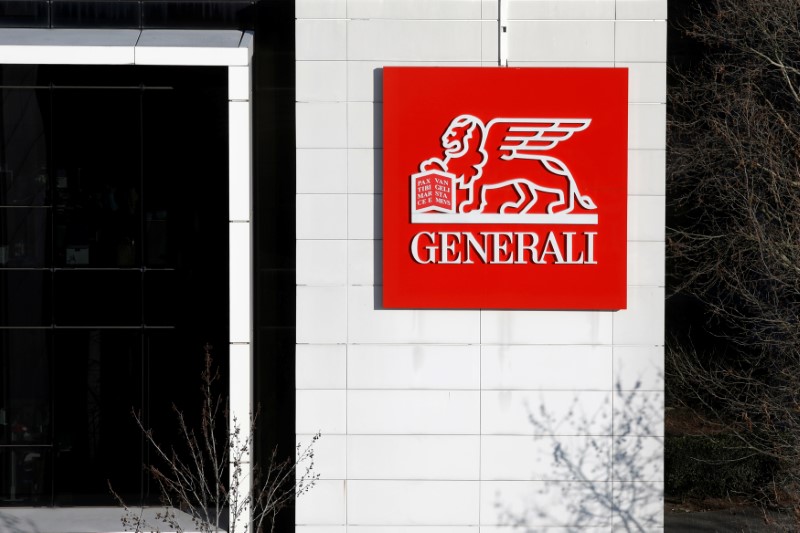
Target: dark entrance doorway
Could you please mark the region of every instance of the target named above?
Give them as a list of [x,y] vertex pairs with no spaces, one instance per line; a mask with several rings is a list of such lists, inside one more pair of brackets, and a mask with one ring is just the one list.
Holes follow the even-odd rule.
[[91,505],[112,503],[106,481],[131,502],[153,499],[141,466],[150,459],[131,415],[131,408],[141,412],[145,422],[168,442],[178,437],[171,407],[173,401],[190,415],[197,410],[204,343],[213,343],[215,360],[225,366],[228,341],[228,220],[227,69],[207,67],[0,66],[1,111],[0,116],[0,505]]

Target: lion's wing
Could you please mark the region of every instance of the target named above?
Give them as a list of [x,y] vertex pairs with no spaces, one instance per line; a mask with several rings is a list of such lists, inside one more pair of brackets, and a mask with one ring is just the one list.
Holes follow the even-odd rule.
[[491,121],[487,126],[485,149],[500,152],[499,156],[505,159],[524,158],[534,155],[538,152],[550,150],[560,142],[569,139],[574,133],[587,129],[592,119],[579,119],[521,118],[517,119],[505,118],[499,118]]

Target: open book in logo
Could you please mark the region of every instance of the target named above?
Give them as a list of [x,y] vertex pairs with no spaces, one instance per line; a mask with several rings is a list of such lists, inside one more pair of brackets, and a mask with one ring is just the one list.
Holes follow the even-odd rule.
[[474,115],[463,114],[452,120],[441,138],[443,158],[430,158],[419,164],[419,172],[411,176],[412,223],[503,223],[536,224],[597,224],[596,205],[588,195],[581,194],[574,177],[564,162],[545,153],[561,142],[588,128],[592,119],[496,118],[485,124]]

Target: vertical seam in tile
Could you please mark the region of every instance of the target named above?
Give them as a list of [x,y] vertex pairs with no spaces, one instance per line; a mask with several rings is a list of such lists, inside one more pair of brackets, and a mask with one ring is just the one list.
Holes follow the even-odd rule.
[[[616,68],[617,65],[616,55],[617,33],[618,19],[617,6],[618,2],[615,0],[614,5],[613,37],[612,48],[612,57],[613,63]],[[628,97],[630,101],[630,94]]]
[[[616,341],[614,323],[615,325],[614,315],[611,316],[611,349],[612,355],[611,368],[612,372],[611,377],[611,439],[610,454],[608,466],[608,477],[610,484],[610,490],[611,504],[613,509],[615,496],[614,473],[614,467],[616,440],[615,388],[614,383],[614,349]],[[613,65],[617,66],[616,52],[617,48],[618,10],[618,0],[614,1],[614,25],[612,49]],[[610,528],[612,532],[614,528],[614,516],[612,512],[610,519]],[[630,295],[627,286],[628,280],[626,274],[626,300]],[[628,89],[627,105],[630,106],[630,93]],[[631,261],[630,255],[626,253],[626,263]],[[630,84],[630,69],[628,72],[628,87]],[[629,189],[626,193],[628,198],[631,198]],[[629,200],[626,199],[626,206]],[[626,264],[626,269],[630,266]],[[628,237],[626,233],[626,242]]]
[[482,327],[482,320],[483,310],[479,308],[479,341],[478,345],[479,353],[479,380],[478,395],[479,403],[478,407],[479,425],[479,456],[478,495],[478,526],[479,532],[481,527],[482,488],[483,475],[482,466],[482,446],[483,438],[482,415],[482,397],[483,387],[482,382],[483,366],[482,362],[483,356]]
[[349,353],[350,340],[349,335],[350,328],[349,319],[350,286],[349,279],[349,257],[351,241],[349,231],[349,206],[350,192],[349,188],[350,178],[349,156],[350,152],[349,135],[349,110],[350,100],[349,73],[349,25],[348,0],[343,0],[345,4],[344,22],[345,36],[345,97],[346,113],[345,117],[346,125],[345,161],[346,177],[345,187],[346,195],[347,241],[345,288],[345,321],[346,325],[345,350],[345,439],[344,445],[345,451],[345,478],[343,487],[344,511],[344,521],[345,533],[349,530],[349,518],[348,514],[349,508],[348,495],[349,466],[348,462],[349,434]]

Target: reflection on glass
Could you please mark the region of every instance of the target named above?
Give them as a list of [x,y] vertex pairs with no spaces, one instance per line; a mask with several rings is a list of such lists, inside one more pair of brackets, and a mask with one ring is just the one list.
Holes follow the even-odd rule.
[[113,186],[107,183],[101,184],[85,178],[86,174],[79,169],[73,173],[62,170],[58,171],[56,180],[55,240],[56,265],[70,267],[113,267],[128,268],[139,267],[140,229],[140,194],[137,187],[130,185]]
[[140,332],[126,332],[103,330],[85,330],[81,331],[56,331],[54,341],[55,391],[57,415],[54,422],[54,436],[56,480],[56,492],[59,503],[74,504],[110,501],[105,480],[111,480],[117,489],[124,492],[138,491],[141,480],[141,434],[130,415],[131,409],[142,409],[142,340]]
[[[49,110],[49,91],[28,89],[3,89],[0,93],[2,104],[0,108],[0,205],[15,206],[40,206],[47,205],[48,173],[47,166],[48,148],[45,130],[45,113]],[[36,83],[36,70],[4,67],[0,78],[4,84],[16,82],[31,85]]]
[[32,447],[18,446],[0,448],[0,504],[23,505],[39,505],[49,503],[48,476],[47,477],[48,466],[51,462],[51,448],[43,446]]
[[51,418],[50,385],[49,331],[40,330],[0,330],[0,444],[44,444],[49,442]]
[[38,330],[0,330],[0,506],[4,502],[23,504],[35,504],[40,502],[45,492],[46,466],[50,456],[49,443],[52,435],[51,396],[49,342],[49,332]]
[[140,134],[139,127],[141,104],[139,90],[92,90],[64,89],[53,92],[53,164],[55,172],[54,202],[56,266],[75,268],[94,267],[136,268],[141,266],[142,219],[141,212],[142,190]]
[[0,268],[6,267],[17,268],[39,268],[48,266],[48,262],[49,208],[37,207],[0,207]]

